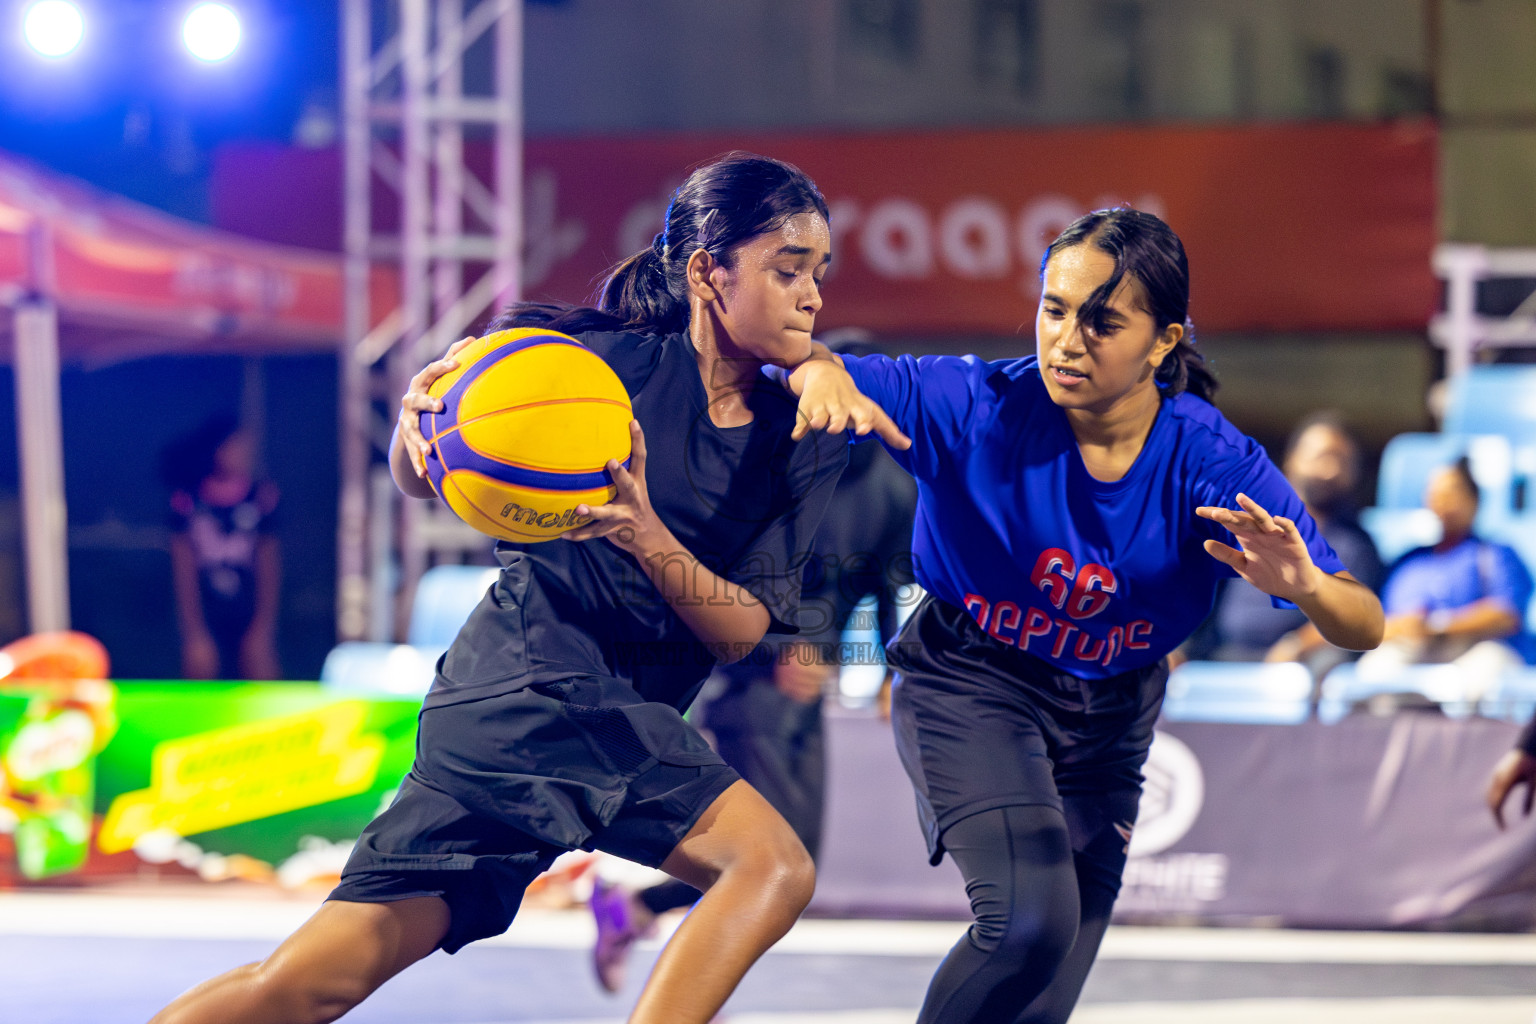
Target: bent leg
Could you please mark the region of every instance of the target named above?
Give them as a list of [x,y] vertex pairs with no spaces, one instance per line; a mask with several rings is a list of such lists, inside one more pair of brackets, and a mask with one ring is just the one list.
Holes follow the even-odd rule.
[[1075,942],[1048,985],[1016,1020],[1016,1024],[1064,1024],[1072,1014],[1110,922],[1111,911],[1118,891],[1118,877],[1111,889],[1098,880],[1091,880],[1091,868],[1087,868],[1079,857],[1081,918]]
[[186,991],[152,1019],[151,1024],[324,1024],[339,1018],[399,971],[432,952],[448,930],[449,906],[438,897],[418,897],[386,903],[327,902],[264,961],[236,968]]
[[665,946],[630,1018],[630,1024],[704,1024],[719,1010],[750,966],[791,927],[809,901],[814,885],[814,867],[805,849],[783,818],[745,782],[732,783],[712,804],[661,865],[663,870],[705,893]]
[[944,831],[943,843],[964,877],[975,917],[972,927],[951,950],[933,977],[918,1020],[920,1024],[1010,1024],[1051,982],[1075,941],[1079,920],[1078,887],[1066,820],[1053,806],[998,807],[963,818]]
[[1134,778],[1125,770],[1105,774],[1096,772],[1068,778],[1061,787],[1071,841],[1082,917],[1075,942],[1050,983],[1017,1018],[1018,1024],[1065,1024],[1072,1013],[1110,922],[1112,908],[1119,893],[1140,798],[1139,772]]

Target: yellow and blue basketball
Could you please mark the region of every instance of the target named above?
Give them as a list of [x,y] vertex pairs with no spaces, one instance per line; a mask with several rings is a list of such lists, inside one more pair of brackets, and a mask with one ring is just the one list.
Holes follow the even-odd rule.
[[598,355],[573,338],[550,330],[522,328],[502,331],[479,338],[455,356],[459,366],[430,385],[429,393],[443,400],[444,410],[420,414],[420,430],[431,445],[427,466],[432,486],[454,513],[475,529],[494,537],[524,543],[547,541],[591,520],[576,513],[578,504],[602,505],[616,494],[605,466],[610,458],[628,466],[632,409],[627,391],[615,373]]

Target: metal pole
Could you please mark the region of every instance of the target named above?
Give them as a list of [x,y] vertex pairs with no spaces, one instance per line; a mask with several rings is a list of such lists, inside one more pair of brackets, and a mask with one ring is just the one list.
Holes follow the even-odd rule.
[[371,312],[369,298],[371,198],[369,102],[371,93],[370,30],[370,0],[342,0],[342,35],[343,161],[345,326],[338,352],[340,456],[336,604],[338,640],[357,640],[367,635],[370,614],[367,557],[368,497],[367,475],[371,458],[369,368],[357,358],[357,347],[368,331]]
[[523,236],[523,0],[510,0],[497,23],[495,74],[496,120],[496,189],[498,222],[495,226],[495,267],[498,285],[498,306],[517,301],[521,295]]
[[[463,6],[461,0],[437,0],[437,29],[436,50],[440,56],[433,84],[437,110],[443,115],[434,119],[435,143],[435,204],[434,319],[440,319],[459,298],[463,285],[463,265],[457,251],[463,231],[464,179],[463,122],[447,113],[458,108],[463,95]],[[428,340],[434,359],[454,339],[436,336]]]
[[1447,280],[1446,316],[1449,329],[1446,345],[1446,377],[1455,377],[1469,369],[1481,340],[1476,309],[1476,285],[1486,270],[1487,260],[1486,251],[1482,246],[1443,244],[1433,254],[1437,267]]
[[[430,70],[428,43],[428,0],[403,0],[401,11],[403,185],[402,189],[401,242],[402,299],[405,316],[404,342],[391,352],[389,378],[396,395],[403,394],[418,366],[423,336],[429,325],[430,164],[428,93]],[[419,503],[396,497],[399,513],[400,583],[395,616],[397,641],[405,639],[415,583],[424,572],[426,556],[419,539]]]
[[70,623],[67,530],[67,514],[64,485],[57,312],[52,302],[38,297],[19,304],[14,316],[17,433],[20,459],[29,628],[35,633],[69,629]]

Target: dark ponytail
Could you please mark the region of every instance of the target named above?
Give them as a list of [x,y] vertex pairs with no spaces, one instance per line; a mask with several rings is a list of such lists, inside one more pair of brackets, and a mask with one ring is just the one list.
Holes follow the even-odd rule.
[[1211,400],[1219,384],[1195,345],[1194,328],[1188,316],[1189,294],[1189,273],[1187,257],[1181,241],[1166,223],[1152,214],[1124,207],[1089,212],[1068,226],[1049,246],[1041,263],[1042,278],[1050,258],[1061,250],[1089,243],[1115,260],[1115,272],[1086,300],[1078,316],[1096,330],[1102,330],[1108,302],[1125,276],[1130,275],[1138,284],[1158,333],[1175,323],[1184,326],[1184,335],[1156,370],[1155,379],[1160,390],[1170,397],[1186,391],[1204,400]]
[[686,276],[687,263],[696,250],[703,248],[725,267],[732,267],[737,247],[752,238],[778,229],[794,215],[813,212],[830,221],[828,206],[813,182],[800,169],[782,161],[737,151],[696,169],[674,193],[666,211],[664,228],[648,247],[622,261],[611,270],[590,306],[527,302],[514,304],[489,324],[490,331],[519,327],[543,327],[571,334],[587,331],[631,331],[666,334],[686,331],[690,315]]
[[1481,491],[1473,473],[1471,458],[1467,455],[1462,455],[1448,466],[1446,470],[1452,473],[1471,498],[1474,503],[1480,505]]

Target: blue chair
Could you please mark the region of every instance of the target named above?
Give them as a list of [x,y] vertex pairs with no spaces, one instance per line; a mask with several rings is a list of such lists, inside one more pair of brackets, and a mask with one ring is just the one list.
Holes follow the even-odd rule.
[[1479,525],[1498,523],[1514,512],[1515,449],[1508,437],[1494,434],[1471,435],[1444,433],[1403,433],[1390,439],[1383,450],[1377,480],[1376,507],[1391,509],[1417,509],[1422,507],[1425,489],[1432,474],[1465,454],[1469,459],[1471,472],[1480,489]]
[[407,640],[416,646],[445,648],[451,643],[471,612],[497,578],[500,570],[496,567],[449,565],[439,565],[428,569],[421,577],[414,596]]
[[434,678],[436,662],[451,643],[468,616],[500,573],[496,567],[444,565],[430,568],[421,577],[413,600],[407,644],[359,641],[340,643],[329,652],[321,668],[320,682],[330,688],[355,692],[420,696],[427,692]]
[[1384,565],[1390,565],[1414,548],[1433,544],[1440,540],[1443,531],[1439,520],[1429,510],[1422,508],[1392,508],[1370,507],[1361,510],[1359,519],[1362,526],[1370,536]]
[[421,696],[427,692],[434,678],[436,662],[445,648],[378,642],[355,641],[338,644],[328,654],[321,669],[320,683],[327,688],[342,691],[380,695]]
[[849,704],[862,705],[874,700],[886,676],[887,672],[878,620],[879,605],[875,595],[866,595],[855,606],[850,614],[848,624],[839,638],[842,660],[839,668],[838,689],[840,697]]
[[1483,703],[1482,712],[1485,716],[1523,724],[1529,721],[1536,712],[1536,667],[1528,667],[1522,670],[1508,674],[1495,686]]
[[1299,663],[1194,662],[1183,663],[1170,674],[1161,716],[1170,721],[1186,721],[1273,724],[1294,724],[1307,720],[1313,679],[1307,668]]
[[1476,365],[1449,380],[1446,413],[1442,429],[1449,433],[1491,433],[1526,439],[1536,438],[1536,365]]
[[[1324,678],[1318,711],[1318,718],[1325,723],[1337,722],[1348,714],[1354,705],[1377,695],[1395,693],[1415,693],[1437,704],[1448,717],[1463,718],[1479,712],[1479,703],[1466,698],[1467,682],[1461,667],[1445,664],[1409,664],[1386,678],[1362,678],[1358,671],[1358,663],[1350,662],[1337,667]],[[1490,693],[1497,689],[1490,686]]]

